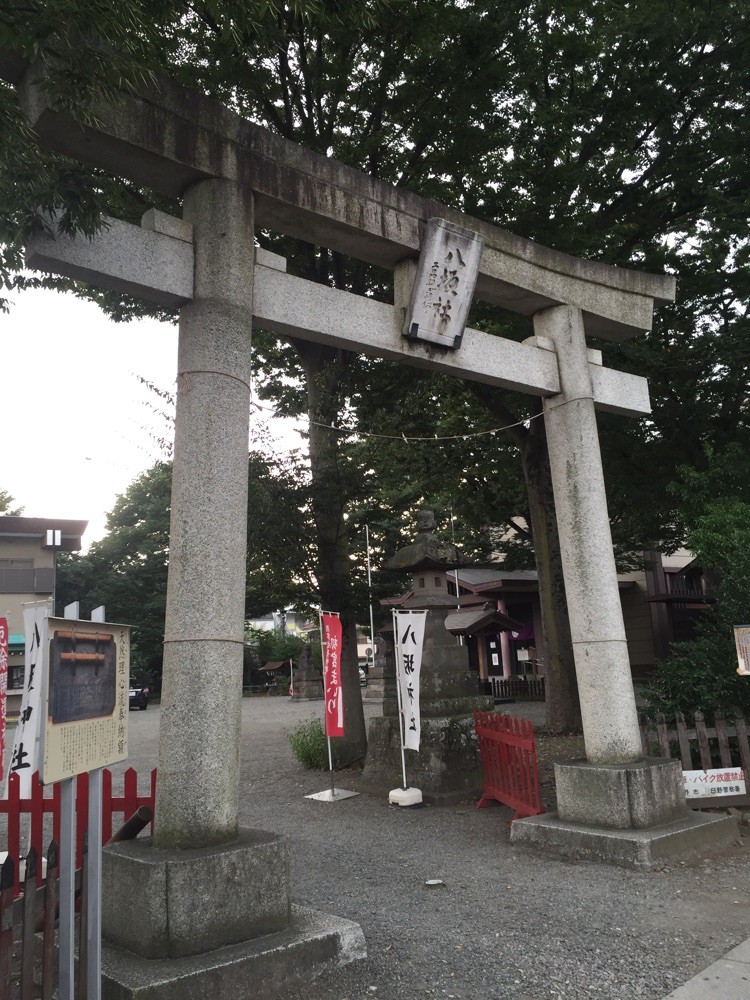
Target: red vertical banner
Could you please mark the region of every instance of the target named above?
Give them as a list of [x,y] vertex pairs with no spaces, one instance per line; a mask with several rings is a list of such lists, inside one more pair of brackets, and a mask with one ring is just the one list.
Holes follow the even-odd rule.
[[326,735],[330,737],[339,737],[344,735],[343,693],[341,679],[341,653],[342,627],[340,618],[336,615],[323,612],[322,616],[324,651],[324,676]]
[[8,666],[8,624],[6,618],[0,618],[0,781],[4,776],[3,764],[5,744],[6,710]]

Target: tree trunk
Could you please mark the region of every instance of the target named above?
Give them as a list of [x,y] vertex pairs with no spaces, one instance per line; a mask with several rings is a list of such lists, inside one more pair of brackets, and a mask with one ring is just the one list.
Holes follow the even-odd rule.
[[530,527],[533,540],[538,579],[545,652],[546,728],[554,732],[580,730],[582,724],[566,599],[545,430],[542,418],[532,420],[520,443],[521,458],[529,505]]
[[339,413],[340,384],[345,376],[352,357],[346,352],[310,343],[293,341],[305,372],[310,424],[309,439],[312,482],[312,506],[317,542],[317,573],[322,610],[339,612],[342,624],[342,677],[346,736],[333,740],[334,759],[342,767],[364,758],[368,747],[359,677],[356,634],[357,609],[353,606],[348,537],[344,514],[349,495],[338,460],[338,433],[329,427],[336,424]]
[[[520,451],[529,507],[529,528],[533,543],[538,580],[545,653],[546,726],[553,732],[580,731],[582,724],[563,575],[544,422],[540,416],[531,421],[528,430],[515,426],[510,432]],[[505,406],[495,391],[487,387],[476,385],[471,388],[477,398],[498,418],[513,423],[517,419]],[[541,413],[541,399],[535,402],[536,414]]]

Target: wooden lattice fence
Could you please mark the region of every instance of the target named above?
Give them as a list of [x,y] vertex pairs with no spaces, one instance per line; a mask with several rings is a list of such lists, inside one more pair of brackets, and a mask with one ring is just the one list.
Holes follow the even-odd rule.
[[[727,720],[722,712],[717,710],[713,715],[713,723],[707,722],[704,713],[696,712],[691,723],[679,712],[671,722],[659,713],[654,719],[642,718],[640,727],[643,750],[645,755],[681,759],[683,771],[740,768],[744,773],[746,785],[750,789],[750,748],[747,722],[740,712],[733,713],[732,720]],[[722,794],[713,799],[688,800],[688,804],[695,808],[704,808],[715,801],[717,806],[740,806],[750,804],[750,794],[738,795]]]

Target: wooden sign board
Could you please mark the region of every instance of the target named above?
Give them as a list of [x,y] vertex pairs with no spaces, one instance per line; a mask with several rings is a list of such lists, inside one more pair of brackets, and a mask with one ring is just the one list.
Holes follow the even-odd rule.
[[426,223],[412,295],[403,330],[404,336],[414,340],[424,340],[452,349],[459,348],[468,317],[479,271],[485,237],[477,233],[434,217]]
[[49,618],[48,623],[48,654],[46,658],[44,687],[46,702],[43,739],[42,780],[47,784],[113,764],[128,758],[127,729],[130,637],[129,626],[65,619]]

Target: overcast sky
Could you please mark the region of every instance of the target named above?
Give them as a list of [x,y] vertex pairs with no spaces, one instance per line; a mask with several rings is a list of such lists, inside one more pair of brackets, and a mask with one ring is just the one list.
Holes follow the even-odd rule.
[[[173,390],[176,374],[177,326],[146,320],[124,324],[111,323],[96,305],[54,291],[32,290],[15,296],[9,314],[0,314],[0,362],[2,418],[0,422],[0,489],[7,489],[28,516],[86,519],[90,526],[84,537],[85,547],[105,533],[105,514],[134,478],[163,456],[154,438],[164,436],[168,427],[150,408],[159,401],[138,381],[137,375],[164,389]],[[300,445],[299,435],[281,430],[281,448],[288,442]]]

